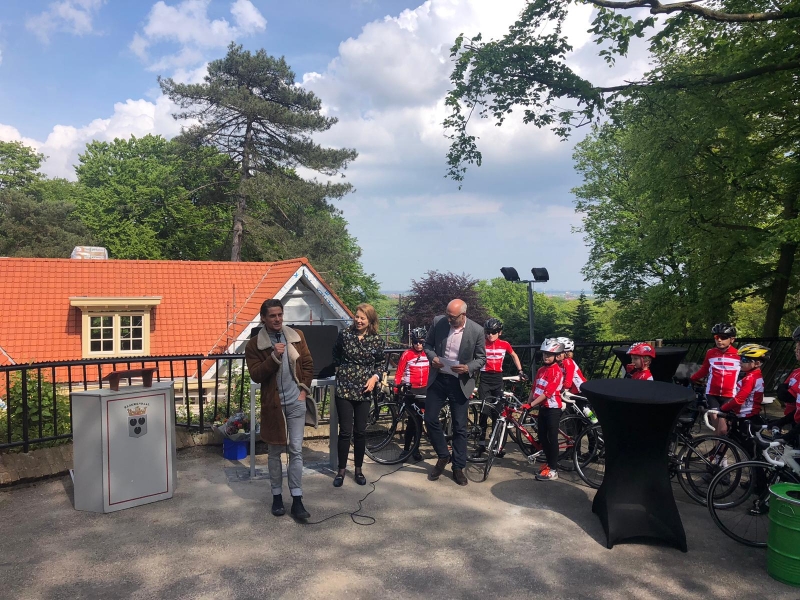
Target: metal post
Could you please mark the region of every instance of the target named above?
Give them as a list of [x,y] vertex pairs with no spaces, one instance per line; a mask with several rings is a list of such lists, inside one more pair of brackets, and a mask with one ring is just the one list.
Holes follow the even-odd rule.
[[532,280],[528,282],[528,310],[530,334],[531,354],[531,378],[533,378],[535,371],[535,353],[536,351],[535,346],[534,323],[534,305],[533,284]]

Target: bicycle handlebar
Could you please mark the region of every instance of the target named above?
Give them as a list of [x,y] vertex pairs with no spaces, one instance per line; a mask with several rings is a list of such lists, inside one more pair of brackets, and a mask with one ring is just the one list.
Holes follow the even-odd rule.
[[[782,440],[778,440],[768,441],[763,438],[759,430],[755,435],[761,444],[768,444],[766,448],[761,452],[768,463],[774,466],[781,467],[785,467],[785,461],[773,459],[769,454],[770,449],[784,445]],[[761,430],[766,429],[767,426],[763,426]]]
[[506,376],[502,377],[502,380],[505,381],[513,382],[517,382],[521,381],[521,377],[518,375],[516,376]]

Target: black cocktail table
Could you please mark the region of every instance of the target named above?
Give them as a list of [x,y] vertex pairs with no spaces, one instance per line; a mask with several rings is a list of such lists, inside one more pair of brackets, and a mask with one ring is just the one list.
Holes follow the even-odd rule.
[[607,548],[622,540],[639,537],[656,538],[687,552],[685,534],[673,495],[669,477],[667,452],[670,433],[681,410],[695,396],[691,389],[663,382],[622,379],[589,380],[581,386],[581,392],[589,399],[602,428],[606,454],[604,479],[595,497],[592,509],[599,517],[607,537]]

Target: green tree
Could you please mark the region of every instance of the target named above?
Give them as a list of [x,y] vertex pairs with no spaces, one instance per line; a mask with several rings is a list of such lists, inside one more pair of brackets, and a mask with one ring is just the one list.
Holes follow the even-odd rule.
[[[173,116],[177,119],[199,122],[185,130],[182,141],[213,147],[230,157],[238,165],[239,183],[233,213],[233,224],[230,244],[232,261],[241,260],[250,193],[249,180],[255,176],[279,178],[285,176],[287,170],[300,166],[330,176],[339,175],[358,154],[352,149],[325,148],[313,142],[311,134],[328,130],[337,122],[337,118],[325,117],[321,111],[321,101],[315,95],[296,84],[295,77],[284,58],[269,57],[263,49],[253,54],[232,43],[225,58],[213,61],[208,66],[208,73],[203,84],[181,84],[169,79],[159,79],[161,90],[182,109]],[[343,187],[349,192],[349,184]]]
[[116,139],[112,142],[90,142],[79,159],[80,163],[76,168],[80,191],[77,201],[79,215],[99,244],[106,247],[113,258],[144,259],[204,260],[219,258],[226,239],[230,210],[228,198],[234,189],[230,177],[235,175],[228,157],[210,148],[191,148],[150,134],[140,138]]
[[595,341],[599,339],[599,326],[595,318],[593,309],[585,293],[581,290],[573,317],[571,327],[571,337],[577,341]]
[[[524,345],[530,343],[530,326],[529,322],[527,286],[522,284],[510,282],[501,277],[488,280],[482,280],[477,283],[478,296],[481,304],[485,307],[487,314],[500,319],[504,325],[504,338],[514,345]],[[536,340],[540,341],[546,337],[550,337],[556,334],[559,329],[557,322],[558,313],[554,301],[543,294],[534,292],[534,325]]]
[[39,171],[41,164],[45,157],[42,153],[37,153],[32,149],[17,141],[8,142],[0,141],[0,190],[7,189],[23,189],[30,184],[42,179],[43,175]]
[[477,287],[479,281],[466,274],[457,275],[451,272],[442,273],[437,271],[429,271],[419,280],[412,280],[411,291],[400,299],[398,307],[398,313],[402,330],[407,331],[409,326],[413,328],[423,326],[429,329],[435,316],[444,315],[447,304],[454,299],[462,299],[467,305],[467,317],[482,325],[488,317],[485,307],[481,303]]
[[[78,217],[71,193],[75,185],[63,180],[51,180],[32,186],[25,192],[12,189],[0,189],[0,256],[51,258],[68,258],[76,245],[92,245],[91,234]],[[59,197],[53,197],[57,192]]]
[[[631,39],[648,35],[652,54],[682,50],[690,60],[669,64],[660,62],[640,80],[611,86],[599,86],[575,72],[567,62],[572,48],[567,40],[564,25],[569,7],[584,0],[530,0],[505,37],[485,42],[480,34],[468,40],[460,34],[450,52],[456,63],[450,79],[453,87],[445,100],[449,113],[444,123],[452,142],[448,156],[449,176],[461,182],[468,164],[480,164],[482,159],[475,136],[468,132],[470,117],[493,118],[500,124],[516,109],[522,110],[524,122],[550,128],[565,138],[574,127],[585,125],[632,96],[658,91],[670,94],[701,88],[721,89],[742,82],[757,83],[753,90],[756,98],[769,98],[773,76],[797,77],[800,65],[797,49],[800,38],[800,8],[796,0],[732,0],[662,3],[658,0],[585,0],[598,8],[591,29],[599,54],[612,66],[616,56],[626,56]],[[635,19],[627,13],[648,8],[650,16]],[[654,15],[665,15],[656,32]],[[702,69],[693,68],[698,60],[709,59]]]

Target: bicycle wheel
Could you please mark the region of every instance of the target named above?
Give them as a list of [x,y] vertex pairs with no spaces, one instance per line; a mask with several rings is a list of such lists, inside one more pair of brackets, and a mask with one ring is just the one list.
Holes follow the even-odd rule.
[[573,466],[578,475],[586,484],[595,489],[599,488],[603,481],[605,469],[605,452],[604,441],[600,425],[596,424],[583,430],[578,436],[575,442],[573,454]]
[[497,427],[493,430],[487,445],[487,457],[484,463],[482,482],[487,479],[495,458],[501,447],[503,435],[506,427],[506,422],[502,421],[501,423],[498,423]]
[[574,464],[573,457],[576,440],[582,431],[590,424],[588,420],[583,417],[572,414],[562,417],[559,423],[558,444],[559,452],[558,459],[558,466],[560,470],[570,471],[574,470]]
[[538,461],[545,461],[544,454],[538,445],[540,440],[538,429],[538,413],[532,414],[530,410],[526,410],[520,415],[519,422],[523,429],[525,429],[536,442],[537,445],[532,445],[529,439],[522,433],[518,431],[513,426],[509,430],[509,436],[516,442],[523,454],[527,457],[535,456]]
[[485,430],[480,425],[480,420],[482,408],[486,405],[480,400],[473,400],[468,404],[467,427],[467,462],[482,463],[486,461],[486,440],[491,437],[491,432],[498,416],[495,411],[489,416]]
[[714,521],[721,530],[731,538],[745,545],[756,547],[765,547],[767,543],[769,520],[769,486],[782,480],[792,481],[788,474],[765,462],[755,461],[745,461],[732,465],[718,473],[709,485],[707,506]]
[[677,458],[677,467],[676,471],[679,484],[689,497],[700,504],[705,506],[709,485],[716,474],[726,467],[749,459],[747,452],[739,445],[726,437],[711,435],[705,435],[693,439],[681,448],[681,453]]
[[366,453],[374,462],[382,464],[396,464],[404,461],[419,447],[421,426],[420,419],[403,405],[391,402],[376,405],[371,411],[368,419],[366,431]]

